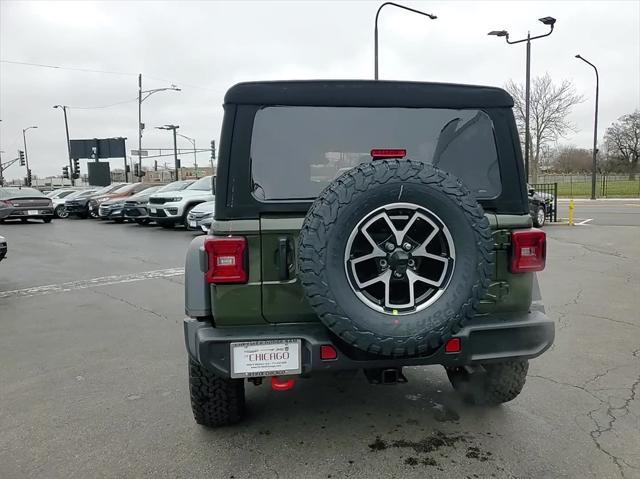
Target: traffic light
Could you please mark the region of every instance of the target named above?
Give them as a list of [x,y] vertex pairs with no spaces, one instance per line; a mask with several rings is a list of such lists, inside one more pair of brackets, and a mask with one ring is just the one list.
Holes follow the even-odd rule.
[[18,150],[19,156],[19,162],[20,166],[25,166],[25,164],[26,164],[24,151],[20,150]]
[[212,140],[211,143],[211,160],[215,160],[216,158],[216,149],[215,140]]
[[65,179],[69,179],[70,178],[69,173],[69,167],[67,166],[63,166],[62,169],[63,178]]
[[27,171],[27,186],[31,186],[32,182],[32,176],[31,171],[29,168]]
[[79,159],[75,158],[74,160],[73,158],[73,173],[77,176],[75,177],[79,177],[80,172]]

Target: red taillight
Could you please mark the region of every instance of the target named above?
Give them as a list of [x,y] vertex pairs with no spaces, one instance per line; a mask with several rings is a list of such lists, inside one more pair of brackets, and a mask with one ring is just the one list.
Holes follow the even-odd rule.
[[459,353],[461,350],[461,342],[460,338],[451,338],[446,342],[445,347],[445,353]]
[[406,149],[371,149],[371,155],[373,159],[381,159],[390,158],[388,159],[397,158],[404,158],[406,155]]
[[204,248],[208,256],[208,268],[206,274],[206,278],[209,283],[246,283],[248,278],[246,266],[246,238],[242,237],[223,237],[209,236],[204,243]]
[[513,273],[532,272],[544,270],[546,258],[546,235],[544,231],[537,229],[530,229],[528,230],[518,230],[513,232],[511,236],[512,249],[511,250],[510,271]]
[[12,207],[13,205],[11,201],[5,200],[0,200],[0,206],[8,207]]
[[329,345],[321,345],[320,350],[320,354],[321,360],[327,361],[328,360],[333,360],[337,359],[337,352],[335,348],[333,346]]

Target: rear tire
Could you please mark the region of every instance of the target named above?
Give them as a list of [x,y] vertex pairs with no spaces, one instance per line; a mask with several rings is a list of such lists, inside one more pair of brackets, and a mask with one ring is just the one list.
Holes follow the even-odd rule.
[[56,207],[54,211],[54,216],[55,216],[59,218],[66,218],[69,216],[64,206],[65,205],[60,205]]
[[461,394],[466,402],[479,405],[495,405],[514,400],[520,393],[524,386],[529,366],[528,361],[507,361],[509,362],[485,364],[483,372],[479,371],[470,374],[464,367],[446,368],[447,375],[454,389]]
[[189,358],[189,382],[191,405],[195,421],[199,424],[208,427],[218,427],[237,423],[243,418],[245,411],[245,401],[244,380],[219,377],[207,370],[191,358]]

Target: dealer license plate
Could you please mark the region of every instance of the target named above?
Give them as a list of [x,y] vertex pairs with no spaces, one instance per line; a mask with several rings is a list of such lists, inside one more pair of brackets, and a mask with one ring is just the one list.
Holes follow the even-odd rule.
[[189,226],[193,228],[196,228],[197,226],[197,222],[195,221],[189,221]]
[[155,208],[150,208],[150,213],[151,213],[155,214],[157,211],[157,209]]
[[231,378],[289,375],[301,373],[301,339],[285,339],[283,340],[261,341],[230,343],[231,361]]
[[28,215],[38,215],[39,213],[39,211],[37,210],[28,210]]

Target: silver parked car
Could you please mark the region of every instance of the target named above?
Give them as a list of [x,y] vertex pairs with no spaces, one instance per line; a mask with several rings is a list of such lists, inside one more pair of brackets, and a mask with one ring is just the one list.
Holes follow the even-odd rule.
[[215,200],[211,201],[208,201],[197,205],[191,209],[187,216],[187,220],[188,228],[194,230],[200,229],[204,232],[208,231],[212,223],[215,211]]

